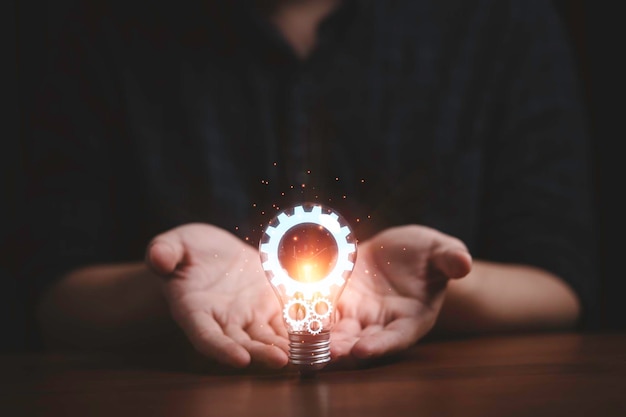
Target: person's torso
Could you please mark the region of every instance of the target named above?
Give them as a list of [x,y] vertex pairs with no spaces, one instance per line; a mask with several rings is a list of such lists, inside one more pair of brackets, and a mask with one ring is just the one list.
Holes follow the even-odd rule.
[[251,17],[240,16],[227,29],[207,17],[203,30],[177,29],[175,39],[158,38],[158,26],[126,31],[123,56],[128,62],[120,67],[128,137],[118,141],[118,151],[128,153],[120,172],[129,207],[132,203],[146,236],[175,225],[198,220],[216,224],[253,242],[260,237],[264,226],[278,210],[306,201],[328,205],[342,213],[354,227],[359,240],[388,226],[411,223],[426,224],[457,236],[471,246],[480,213],[481,180],[485,155],[482,147],[497,126],[498,76],[494,54],[501,43],[488,10],[471,2],[404,2],[373,2],[345,9],[322,24],[318,47],[307,62],[298,62],[278,33]]

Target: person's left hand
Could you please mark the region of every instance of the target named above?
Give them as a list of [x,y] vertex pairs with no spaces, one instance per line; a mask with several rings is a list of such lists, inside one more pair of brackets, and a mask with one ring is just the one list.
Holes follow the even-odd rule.
[[472,259],[466,247],[460,240],[430,228],[422,226],[411,225],[387,229],[360,245],[358,249],[357,261],[349,283],[338,303],[338,320],[331,334],[331,351],[334,359],[351,355],[360,359],[371,358],[399,351],[409,347],[431,330],[442,307],[447,282],[451,278],[462,278],[470,272]]

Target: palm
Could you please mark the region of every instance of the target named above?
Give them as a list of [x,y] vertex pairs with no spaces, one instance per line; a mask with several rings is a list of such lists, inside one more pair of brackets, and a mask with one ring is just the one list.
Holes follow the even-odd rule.
[[206,225],[189,225],[174,229],[184,247],[184,258],[178,263],[165,284],[165,293],[172,315],[198,351],[221,361],[238,366],[245,366],[252,360],[279,367],[286,363],[287,341],[278,303],[261,269],[257,251],[225,231]]
[[359,254],[352,277],[338,305],[339,319],[333,331],[333,356],[338,357],[351,354],[358,357],[377,356],[407,348],[431,329],[442,306],[447,279],[453,277],[461,277],[469,272],[470,258],[464,246],[460,241],[429,228],[417,226],[406,226],[386,230],[359,246]]

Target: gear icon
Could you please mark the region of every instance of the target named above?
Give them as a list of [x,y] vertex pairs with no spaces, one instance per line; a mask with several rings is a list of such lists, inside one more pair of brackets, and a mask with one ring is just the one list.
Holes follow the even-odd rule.
[[310,334],[315,335],[320,334],[323,328],[323,326],[321,320],[317,318],[312,318],[306,322],[306,329]]
[[324,297],[314,299],[310,304],[311,317],[321,320],[327,319],[331,315],[333,307],[331,301]]
[[[292,296],[299,292],[306,299],[311,299],[316,292],[325,295],[330,295],[331,286],[342,286],[345,282],[345,278],[352,270],[354,266],[350,256],[356,252],[356,245],[348,240],[348,236],[351,232],[348,226],[342,226],[339,220],[339,216],[335,212],[323,213],[321,205],[314,205],[309,212],[302,205],[294,207],[293,214],[288,216],[284,211],[277,216],[278,224],[274,226],[268,226],[265,232],[267,236],[266,243],[261,243],[260,252],[265,258],[263,269],[271,276],[270,281],[274,287],[283,286],[287,295]],[[282,266],[279,257],[279,249],[282,238],[288,231],[297,226],[309,223],[316,224],[325,228],[335,241],[337,249],[337,260],[332,270],[320,281],[313,283],[301,282],[292,278]]]
[[[310,317],[311,308],[310,304],[304,301],[299,299],[290,299],[285,305],[283,312],[283,316],[287,324],[295,331],[302,331],[309,321]],[[296,317],[292,317],[291,311],[294,306],[300,306],[295,308],[297,308],[297,312],[304,310],[304,315],[302,318],[298,318],[296,313]]]
[[[326,298],[322,297],[310,301],[306,301],[301,299],[292,299],[287,302],[283,310],[283,317],[290,328],[294,331],[301,331],[305,330],[314,335],[319,334],[323,328],[323,320],[327,319],[332,314],[332,303]],[[300,318],[298,316],[299,313],[304,315]],[[325,310],[319,313],[320,308]],[[321,304],[325,307],[320,307]]]

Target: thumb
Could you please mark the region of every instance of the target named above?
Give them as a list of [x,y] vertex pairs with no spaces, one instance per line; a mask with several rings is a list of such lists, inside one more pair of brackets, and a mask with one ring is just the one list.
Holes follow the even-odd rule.
[[176,231],[169,231],[158,236],[153,239],[148,246],[146,252],[145,260],[148,266],[156,273],[160,275],[169,275],[176,269],[177,265],[183,261],[185,252],[184,246],[180,236]]
[[467,275],[471,271],[472,263],[472,258],[469,252],[465,248],[459,247],[450,247],[446,248],[442,248],[434,252],[431,259],[431,263],[434,268],[438,270],[448,278],[461,278]]

